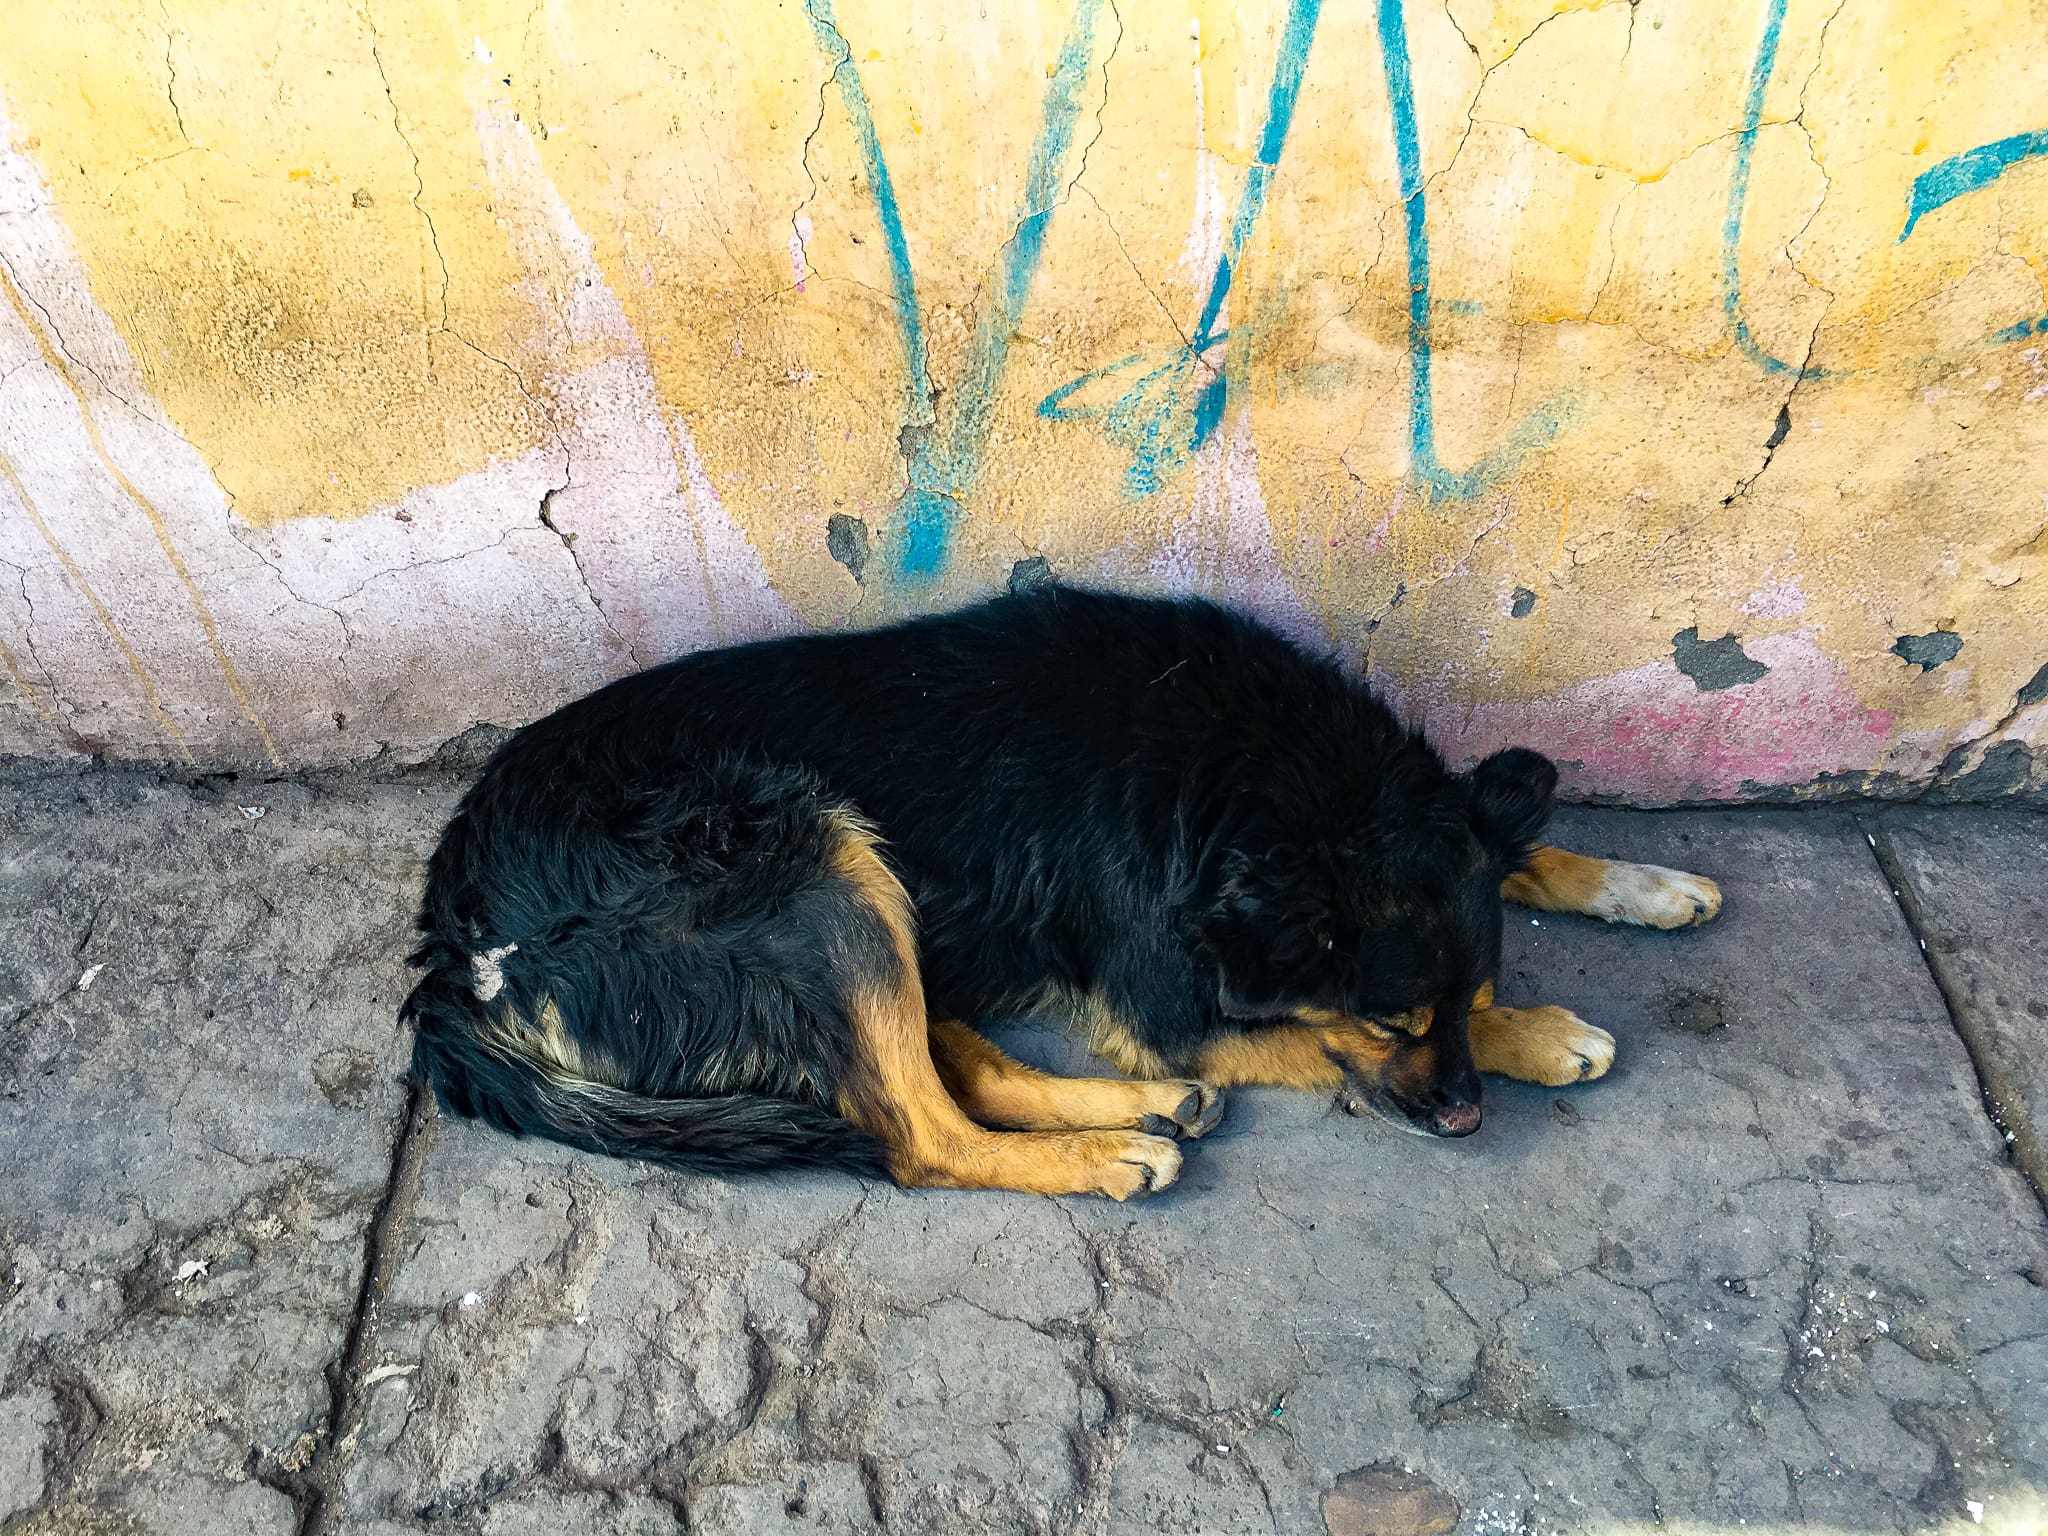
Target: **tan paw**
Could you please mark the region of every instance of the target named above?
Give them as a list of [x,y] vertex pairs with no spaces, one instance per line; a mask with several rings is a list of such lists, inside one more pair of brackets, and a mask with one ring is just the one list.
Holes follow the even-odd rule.
[[1160,1081],[1156,1086],[1162,1093],[1159,1107],[1140,1121],[1140,1129],[1155,1135],[1192,1139],[1203,1136],[1220,1122],[1224,1111],[1224,1097],[1219,1089],[1207,1082],[1189,1081]]
[[1615,1054],[1614,1036],[1560,1007],[1547,1006],[1531,1009],[1488,1009],[1471,1014],[1470,1036],[1473,1059],[1480,1070],[1546,1086],[1560,1087],[1597,1079],[1610,1070]]
[[1087,1132],[1092,1148],[1100,1151],[1104,1159],[1096,1171],[1097,1191],[1119,1201],[1159,1192],[1171,1186],[1179,1175],[1182,1159],[1177,1143],[1166,1137],[1134,1132]]
[[1722,897],[1713,880],[1660,866],[1608,862],[1602,886],[1586,911],[1605,920],[1669,930],[1704,923],[1719,913]]

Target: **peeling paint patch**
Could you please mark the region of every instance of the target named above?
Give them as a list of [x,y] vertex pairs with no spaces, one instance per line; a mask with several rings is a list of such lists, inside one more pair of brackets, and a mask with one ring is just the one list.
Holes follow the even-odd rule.
[[1709,642],[1702,642],[1696,625],[1673,635],[1673,659],[1676,665],[1704,693],[1757,682],[1770,670],[1768,666],[1756,660],[1745,652],[1740,641],[1731,633]]
[[1008,582],[1008,590],[1013,595],[1036,591],[1051,585],[1054,579],[1050,561],[1042,554],[1015,561]]
[[1533,590],[1525,587],[1516,587],[1511,595],[1510,616],[1517,619],[1526,617],[1533,612],[1537,604],[1538,596]]
[[2044,699],[2048,699],[2048,664],[2043,664],[2017,692],[2016,701],[2019,707],[2028,707],[2039,703]]
[[864,520],[856,516],[835,513],[828,520],[826,544],[829,554],[858,582],[862,582],[869,557],[871,539],[869,527]]
[[1890,650],[1908,663],[1919,666],[1923,672],[1928,672],[1954,659],[1963,647],[1963,638],[1949,631],[1937,630],[1922,635],[1899,635]]

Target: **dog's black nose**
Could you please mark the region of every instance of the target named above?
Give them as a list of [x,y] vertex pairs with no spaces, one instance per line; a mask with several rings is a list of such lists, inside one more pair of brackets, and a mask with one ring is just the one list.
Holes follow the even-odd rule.
[[1427,1128],[1431,1134],[1443,1137],[1463,1137],[1477,1130],[1481,1122],[1481,1106],[1475,1103],[1455,1103],[1440,1106],[1432,1111],[1428,1117]]

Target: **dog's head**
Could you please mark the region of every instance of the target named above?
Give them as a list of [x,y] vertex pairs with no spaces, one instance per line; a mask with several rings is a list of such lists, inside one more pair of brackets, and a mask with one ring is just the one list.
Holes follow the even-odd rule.
[[1521,748],[1490,756],[1468,776],[1437,773],[1378,796],[1359,814],[1305,835],[1292,817],[1293,837],[1258,828],[1240,837],[1223,859],[1216,895],[1196,921],[1200,939],[1217,967],[1219,1006],[1226,1015],[1250,1021],[1293,1017],[1320,1024],[1341,1021],[1350,1045],[1339,1058],[1356,1094],[1409,1128],[1440,1136],[1463,1136],[1479,1127],[1481,1089],[1466,1035],[1474,994],[1498,971],[1502,939],[1501,882],[1521,864],[1552,811],[1557,775],[1549,759]]

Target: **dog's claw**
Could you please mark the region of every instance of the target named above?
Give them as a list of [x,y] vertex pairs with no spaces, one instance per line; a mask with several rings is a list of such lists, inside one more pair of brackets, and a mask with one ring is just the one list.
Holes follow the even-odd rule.
[[1206,1083],[1196,1082],[1173,1116],[1183,1135],[1192,1139],[1205,1135],[1222,1120],[1225,1105],[1224,1096],[1218,1088]]
[[1138,1127],[1149,1134],[1182,1139],[1196,1139],[1206,1134],[1220,1122],[1224,1111],[1224,1097],[1220,1090],[1207,1083],[1190,1081],[1182,1085],[1187,1090],[1171,1114],[1146,1114]]
[[1181,1154],[1170,1139],[1145,1137],[1132,1146],[1122,1165],[1136,1171],[1136,1181],[1133,1186],[1120,1192],[1113,1186],[1109,1191],[1115,1199],[1139,1198],[1163,1191],[1177,1181],[1181,1167]]

